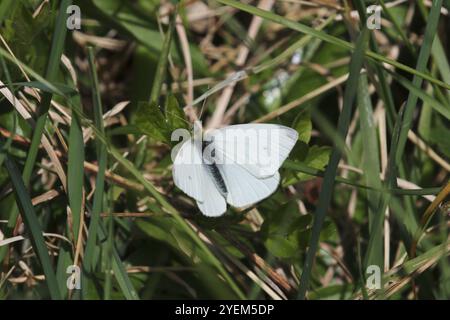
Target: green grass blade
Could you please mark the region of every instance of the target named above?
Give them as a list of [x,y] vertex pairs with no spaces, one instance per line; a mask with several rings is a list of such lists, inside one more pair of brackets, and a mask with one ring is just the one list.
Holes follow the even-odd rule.
[[[50,82],[55,80],[58,73],[61,56],[63,52],[65,39],[67,30],[66,24],[67,14],[66,12],[67,8],[73,2],[70,0],[61,0],[59,11],[54,31],[53,39],[45,76],[46,79]],[[52,93],[44,93],[38,112],[38,116],[34,130],[30,147],[28,153],[23,172],[23,178],[26,186],[27,184],[28,186],[32,171],[36,161],[37,154],[43,133],[44,133],[45,125],[52,98]]]
[[[163,195],[159,193],[153,185],[147,180],[143,176],[135,166],[130,161],[126,159],[112,146],[108,142],[104,134],[98,130],[95,126],[88,122],[88,124],[95,134],[97,140],[101,142],[109,151],[114,158],[143,185],[146,190],[156,199],[167,212],[173,214],[178,223],[182,226],[183,230],[191,237],[201,250],[205,252],[209,259],[209,263],[216,267],[220,274],[233,290],[241,299],[245,299],[245,295],[230,276],[221,263],[180,215],[178,211],[168,202]],[[18,64],[22,66],[27,73],[37,80],[41,82],[54,91],[59,92],[58,88],[54,87],[51,83],[38,74],[31,68],[22,62],[18,61]],[[72,111],[78,114],[78,115],[82,120],[87,118],[77,106],[71,106],[73,107]],[[0,49],[0,54],[10,61],[16,61],[12,56],[1,48]],[[99,170],[96,181],[104,180],[104,170]],[[85,261],[91,259],[90,256],[85,255]],[[89,238],[86,247],[86,251],[88,250]],[[83,268],[87,267],[83,262]],[[86,285],[82,285],[82,291],[85,286]],[[62,92],[60,96],[65,96]],[[82,275],[86,276],[85,271]],[[86,290],[84,294],[88,294]],[[92,216],[91,218],[91,225],[92,223]],[[95,245],[94,242],[91,247]]]
[[42,76],[37,72],[31,68],[25,63],[17,58],[12,56],[11,54],[1,47],[0,48],[0,55],[7,60],[23,69],[24,72],[28,75],[33,78],[43,86],[48,93],[52,93],[62,96],[60,97],[69,98],[61,89],[59,85],[55,84],[51,81]]
[[[373,110],[368,87],[367,75],[362,74],[358,86],[358,109],[360,113],[359,117],[362,136],[363,136],[364,144],[362,168],[364,173],[364,179],[366,185],[377,189],[381,189],[381,185],[380,172],[381,168],[380,163],[380,153],[378,147],[377,131],[375,125],[375,120],[373,116]],[[368,206],[370,237],[376,238],[373,242],[377,245],[373,247],[374,252],[371,259],[368,263],[373,265],[377,265],[382,269],[384,265],[383,252],[382,230],[376,230],[374,222],[376,215],[382,213],[377,211],[380,199],[380,193],[372,190],[367,190],[366,195]]]
[[[314,168],[295,161],[287,160],[283,164],[283,168],[287,169],[301,172],[312,176],[319,177],[324,177],[324,171],[319,169]],[[393,188],[388,190],[390,194],[403,195],[435,195],[439,193],[441,189],[440,187],[435,187],[433,188],[411,189],[405,189]],[[366,189],[381,192],[385,192],[385,189],[372,187],[367,185],[364,185],[350,179],[341,177],[342,176],[336,176],[336,181],[347,185],[363,189]]]
[[[91,212],[90,222],[88,232],[88,236],[86,244],[83,265],[84,284],[82,287],[83,297],[86,297],[89,286],[88,281],[88,277],[91,277],[95,267],[93,264],[94,260],[94,252],[97,241],[100,219],[100,214],[102,210],[104,191],[104,181],[107,162],[107,156],[106,147],[103,143],[99,141],[97,134],[96,137],[97,155],[99,170],[96,179],[96,187],[94,194],[93,206]],[[102,106],[100,93],[98,85],[98,78],[94,58],[94,51],[92,47],[89,47],[88,52],[88,59],[91,73],[92,83],[92,90],[94,110],[94,127],[99,134],[104,135],[104,130]]]
[[[51,49],[46,71],[46,79],[50,82],[54,81],[58,72],[59,64],[64,47],[65,38],[67,29],[66,26],[66,19],[67,15],[66,10],[68,6],[73,2],[69,0],[62,0],[61,2],[53,36]],[[32,172],[35,164],[42,136],[44,132],[46,120],[52,97],[52,93],[44,93],[42,98],[37,120],[34,129],[30,147],[27,156],[22,175],[25,186],[28,186],[30,181]],[[10,218],[8,223],[11,225],[15,225],[18,216],[18,212],[16,208],[13,208],[11,212]],[[0,53],[6,58],[14,63],[18,63],[16,59],[11,56],[0,47]],[[25,64],[21,63],[19,64],[26,70],[31,70]],[[38,76],[39,80],[44,78]]]
[[7,16],[7,15],[12,9],[13,3],[14,5],[15,0],[3,0],[0,4],[0,25],[1,25]]
[[[377,88],[381,98],[385,105],[386,109],[388,129],[392,129],[395,121],[395,117],[396,113],[395,104],[392,92],[391,87],[387,79],[387,72],[380,63],[365,63],[368,70],[370,80],[374,83]],[[360,14],[362,26],[367,24],[367,18],[366,7],[363,0],[356,1],[359,14]],[[370,47],[372,51],[378,54],[379,50],[377,42],[375,38],[375,34],[371,32],[370,43]],[[378,78],[370,75],[373,68]]]
[[[112,255],[112,260],[111,262],[114,275],[124,295],[127,300],[139,300],[139,297],[130,280],[127,273],[125,268],[117,252],[113,246],[111,251]],[[104,238],[107,234],[103,223],[101,223],[98,232],[100,238]]]
[[105,204],[106,208],[104,209],[109,213],[107,222],[106,223],[107,226],[106,243],[104,247],[105,265],[105,274],[104,289],[103,296],[104,300],[111,300],[112,284],[112,271],[113,273],[112,264],[113,266],[112,260],[114,259],[113,255],[114,241],[114,219],[112,213],[113,208],[110,207],[113,205],[113,198],[112,196],[113,188],[110,188],[107,193],[107,196],[104,198],[109,198],[111,201],[107,201],[112,205]]
[[[384,184],[386,189],[389,190],[397,187],[397,169],[395,163],[395,153],[390,152],[387,166],[386,177]],[[378,213],[376,216],[376,220],[373,223],[373,229],[381,231],[384,219],[384,214],[389,203],[391,199],[391,194],[388,192],[383,194],[380,203]],[[391,151],[396,149],[401,128],[401,120],[403,116],[404,106],[402,106],[398,114],[396,122],[394,128],[390,147]],[[373,260],[372,255],[375,251],[373,248],[379,244],[376,243],[377,239],[374,237],[370,237],[369,240],[366,251],[365,260],[365,265],[368,265],[367,261]]]
[[[304,299],[308,286],[311,272],[318,245],[320,234],[325,218],[332,196],[338,164],[341,158],[341,150],[335,146],[332,152],[329,163],[326,169],[318,204],[314,217],[312,232],[300,282],[300,286],[298,294],[298,299]],[[338,121],[338,133],[340,137],[345,139],[350,121],[361,69],[363,65],[364,58],[364,54],[368,39],[368,32],[365,28],[358,39],[355,51],[352,56],[349,78],[346,85],[344,100],[344,106]]]
[[[438,25],[442,4],[442,0],[437,0],[432,2],[431,10],[427,22],[424,39],[420,50],[416,68],[419,72],[423,72],[426,70],[427,64],[431,51],[433,41],[435,37],[436,31]],[[410,91],[406,104],[397,148],[395,151],[396,155],[396,162],[400,163],[407,140],[407,135],[412,125],[414,111],[418,100],[418,96],[414,92]],[[420,90],[421,85],[423,81],[419,76],[415,75],[413,81],[413,85]]]
[[[393,289],[398,290],[402,287],[410,283],[410,281],[402,281],[402,280],[414,277],[435,265],[441,258],[445,258],[449,255],[450,249],[450,245],[449,241],[445,241],[445,242],[430,248],[426,252],[419,256],[407,261],[397,268],[395,268],[384,275],[383,276],[383,283],[390,283],[389,289]],[[375,290],[372,294],[371,299],[383,300],[388,298],[392,293],[385,289],[381,290]]]
[[[304,47],[311,42],[313,37],[310,35],[305,35],[291,45],[278,55],[272,59],[250,69],[254,73],[259,73],[263,71],[268,69],[273,68],[289,59],[297,50]],[[318,26],[316,30],[322,30],[335,20],[335,15],[331,15],[331,16]]]
[[407,79],[397,74],[392,73],[393,78],[401,85],[405,88],[412,94],[413,94],[427,104],[433,109],[447,119],[450,120],[450,109],[442,104],[433,97],[428,94],[424,91],[417,87]]
[[[443,80],[448,83],[450,83],[450,67],[442,44],[438,36],[437,35],[435,39],[433,42],[432,51],[432,55],[441,75]],[[450,102],[450,91],[447,91],[447,95]]]
[[164,40],[159,60],[157,66],[155,76],[153,83],[149,102],[152,104],[157,104],[161,93],[161,89],[164,81],[167,70],[167,65],[170,53],[170,49],[172,41],[173,32],[175,27],[175,18],[178,10],[176,10],[172,17],[167,30]]
[[30,234],[30,239],[34,250],[40,262],[43,269],[51,298],[57,300],[62,299],[57,280],[52,265],[46,244],[43,236],[43,232],[36,214],[26,187],[19,171],[13,160],[8,155],[5,161],[5,165],[12,183],[18,207],[26,227]]
[[61,242],[61,244],[58,253],[58,260],[56,268],[56,275],[59,286],[60,291],[63,299],[67,299],[68,294],[67,281],[69,275],[67,272],[67,268],[73,265],[72,251],[72,247],[65,242]]
[[[333,36],[326,34],[325,32],[319,31],[307,26],[285,18],[268,11],[264,10],[233,0],[216,0],[221,3],[261,17],[268,20],[282,25],[288,28],[307,34],[311,35],[322,40],[350,50],[355,50],[355,46],[351,43]],[[415,70],[415,69],[371,51],[366,51],[365,55],[373,60],[389,64],[397,68],[427,80],[444,88],[450,90],[450,85],[432,77],[424,72]]]
[[[8,218],[8,223],[3,231],[4,237],[8,238],[12,236],[18,214],[18,209],[14,199],[13,195],[10,195],[2,201],[9,203],[8,207],[11,207]],[[14,93],[14,89],[10,84],[12,83],[9,70],[4,58],[3,55],[0,55],[0,62],[2,66],[2,70],[7,81],[7,83],[10,87],[9,89]],[[2,246],[0,249],[0,264],[7,255],[9,251],[9,246]],[[0,153],[1,161],[2,165],[7,153],[3,153],[8,149],[9,142],[7,141],[2,144],[2,152]]]
[[382,8],[383,12],[392,23],[397,33],[400,37],[412,55],[414,56],[416,55],[416,51],[414,47],[411,44],[407,37],[407,36],[395,17],[391,14],[391,9],[387,7],[384,0],[379,0],[380,4]]
[[77,115],[73,113],[69,134],[68,166],[67,182],[69,203],[72,215],[72,219],[74,243],[77,243],[80,226],[82,212],[83,192],[84,164],[84,146],[83,135],[80,121]]

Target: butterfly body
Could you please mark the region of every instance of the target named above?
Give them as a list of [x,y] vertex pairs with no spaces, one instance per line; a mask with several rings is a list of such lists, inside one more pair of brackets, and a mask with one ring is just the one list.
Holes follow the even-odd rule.
[[213,163],[214,164],[206,164],[206,166],[214,181],[216,186],[219,190],[221,194],[225,197],[227,196],[228,192],[223,178],[217,165]]

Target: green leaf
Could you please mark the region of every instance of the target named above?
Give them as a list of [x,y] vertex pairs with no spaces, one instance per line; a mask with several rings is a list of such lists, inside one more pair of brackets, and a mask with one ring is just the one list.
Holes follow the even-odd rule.
[[14,10],[11,9],[13,8],[13,4],[17,4],[18,2],[14,0],[3,0],[0,4],[0,24],[2,24],[5,19],[10,12]]
[[144,134],[158,141],[170,144],[170,139],[171,131],[167,121],[159,107],[155,104],[147,102],[139,102],[135,117],[135,124],[140,131]]
[[286,238],[278,235],[275,235],[266,240],[265,244],[268,250],[275,256],[281,258],[288,258],[294,256],[298,251],[298,247],[295,242],[295,239]]
[[294,121],[294,123],[292,127],[298,132],[298,140],[299,140],[307,144],[309,143],[311,137],[312,127],[311,115],[309,110],[305,110],[305,111],[299,113]]
[[275,256],[281,258],[290,258],[298,255],[299,251],[303,251],[306,247],[310,226],[312,219],[311,215],[300,215],[297,203],[294,200],[283,204],[279,210],[269,212],[262,226],[261,231],[265,238],[265,247]]
[[[41,74],[45,71],[45,67],[48,56],[41,53],[48,52],[50,44],[48,34],[46,33],[47,29],[54,21],[54,17],[55,11],[49,9],[49,6],[44,6],[39,15],[33,18],[33,11],[36,9],[26,1],[14,1],[8,4],[9,0],[1,1],[0,8],[0,20],[4,20],[4,25],[2,22],[2,35],[18,59],[26,61],[28,65],[36,70]],[[13,67],[11,71],[13,79],[23,79],[19,69]],[[8,10],[6,18],[6,10]]]
[[178,101],[172,93],[167,96],[165,108],[165,113],[167,120],[168,125],[171,131],[181,128],[189,130],[189,126],[183,110],[179,105]]
[[[309,148],[306,156],[303,160],[299,161],[293,161],[313,169],[323,170],[325,168],[329,161],[331,150],[331,148],[326,146],[318,146],[314,145]],[[305,181],[314,178],[314,176],[303,172],[297,171],[288,171],[285,175],[282,185],[285,187],[296,183],[301,181]]]

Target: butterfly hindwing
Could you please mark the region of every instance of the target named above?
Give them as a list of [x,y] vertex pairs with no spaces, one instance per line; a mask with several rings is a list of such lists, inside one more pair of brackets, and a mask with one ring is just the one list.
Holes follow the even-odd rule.
[[227,209],[226,202],[223,196],[218,191],[216,188],[210,188],[207,194],[202,202],[198,201],[197,200],[197,204],[200,210],[205,216],[214,217],[220,216],[225,213]]
[[202,162],[202,151],[201,146],[196,144],[194,140],[191,139],[183,143],[183,144],[176,155],[173,166],[172,172],[175,185],[191,197],[197,201],[198,206],[204,215],[209,216],[219,216],[226,211],[226,202],[223,196],[217,188],[213,178],[209,172],[207,165]]
[[258,178],[249,173],[243,166],[236,164],[229,163],[224,165],[218,165],[218,167],[225,183],[228,192],[227,195],[227,202],[232,206],[240,208],[249,206],[266,198],[276,191],[280,180],[280,174],[277,172],[272,176],[265,178]]

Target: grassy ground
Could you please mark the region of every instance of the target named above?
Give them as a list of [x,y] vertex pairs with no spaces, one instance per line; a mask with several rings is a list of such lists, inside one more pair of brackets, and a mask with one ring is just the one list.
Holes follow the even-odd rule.
[[[243,1],[227,0],[203,1],[111,0],[1,0],[0,11],[0,297],[4,299],[123,299],[202,298],[225,299],[450,299],[449,231],[450,113],[449,19],[450,1],[278,0]],[[297,129],[300,138],[281,170],[282,182],[276,193],[249,209],[230,209],[222,218],[203,217],[194,202],[173,185],[170,132],[179,127],[189,128],[196,118],[209,127],[252,122],[278,123]],[[372,30],[375,12],[365,9],[374,3],[381,9],[380,29]],[[73,29],[77,12],[71,5],[79,6],[82,29]]]

